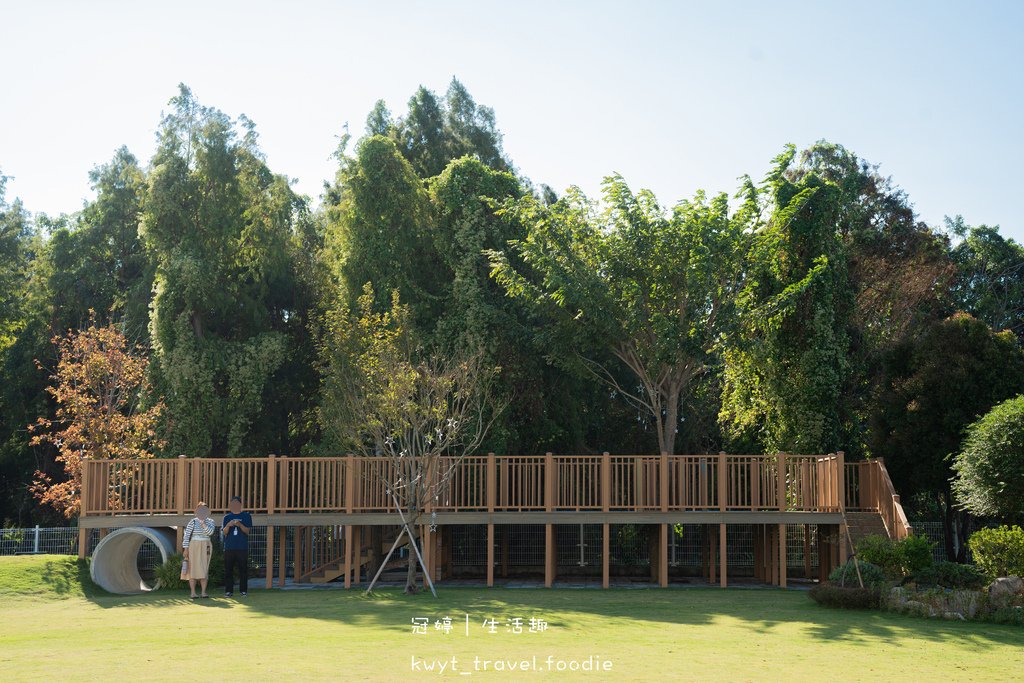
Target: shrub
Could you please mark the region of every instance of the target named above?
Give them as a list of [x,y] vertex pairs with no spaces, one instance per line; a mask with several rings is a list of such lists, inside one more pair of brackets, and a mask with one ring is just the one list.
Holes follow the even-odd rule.
[[968,544],[978,567],[989,576],[998,577],[1015,575],[1024,577],[1024,531],[1018,526],[1008,527],[1004,526],[997,528],[982,529],[973,533],[968,540]]
[[879,588],[873,587],[862,588],[836,585],[832,581],[814,586],[809,592],[810,597],[818,603],[825,606],[852,609],[876,609],[881,606],[882,592]]
[[932,550],[934,544],[923,537],[911,535],[900,541],[894,541],[883,535],[868,535],[861,539],[856,546],[858,558],[876,565],[892,580],[922,570],[932,564]]
[[924,570],[933,565],[932,553],[934,544],[924,537],[912,535],[907,537],[898,543],[899,550],[901,557],[901,568],[904,573],[911,574]]
[[[167,561],[155,569],[155,576],[160,582],[160,589],[179,590],[187,586],[187,582],[181,580],[180,576],[182,560],[182,554],[177,553],[169,557]],[[223,551],[219,542],[214,541],[208,574],[209,578],[208,585],[222,584],[224,579],[224,566]]]
[[[846,565],[836,567],[829,575],[829,581],[838,586],[859,587],[857,576],[857,567],[855,567],[854,560],[850,560]],[[875,588],[880,587],[886,583],[886,577],[881,568],[869,562],[863,561],[858,561],[861,576],[865,586]]]
[[980,516],[992,516],[1011,519],[1024,513],[1024,394],[999,404],[967,429],[962,452],[956,456],[953,467],[957,474],[952,487],[958,500],[968,511]]
[[910,576],[911,581],[921,586],[934,586],[951,589],[961,589],[980,590],[988,583],[988,579],[976,566],[946,561],[940,561],[917,571]]

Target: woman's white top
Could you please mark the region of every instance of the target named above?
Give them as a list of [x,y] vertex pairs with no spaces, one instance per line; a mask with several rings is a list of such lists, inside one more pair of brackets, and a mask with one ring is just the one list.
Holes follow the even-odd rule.
[[183,549],[188,548],[191,541],[196,540],[201,540],[210,541],[215,531],[215,524],[212,518],[208,518],[204,521],[194,518],[188,522],[184,532],[182,545]]

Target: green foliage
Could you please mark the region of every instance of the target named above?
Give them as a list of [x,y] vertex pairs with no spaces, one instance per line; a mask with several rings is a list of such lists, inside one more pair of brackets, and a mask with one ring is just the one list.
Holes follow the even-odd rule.
[[290,352],[289,334],[296,331],[290,321],[300,280],[294,271],[299,246],[291,228],[303,209],[303,201],[292,192],[286,177],[273,175],[265,165],[252,124],[243,117],[239,122],[243,135],[239,140],[235,123],[219,110],[201,106],[183,85],[179,95],[171,101],[172,109],[162,122],[159,147],[153,160],[142,220],[143,237],[157,267],[150,325],[154,350],[154,384],[165,396],[170,412],[166,426],[169,452],[200,455],[266,452],[281,441],[271,442],[258,429],[270,423],[263,399],[265,388]]
[[868,535],[859,540],[856,547],[858,558],[878,566],[890,578],[894,579],[923,570],[932,565],[932,551],[934,544],[924,537],[911,535],[899,541],[895,541],[884,535]]
[[996,405],[980,419],[967,427],[962,451],[956,456],[953,467],[957,477],[952,485],[960,506],[979,516],[991,516],[1009,519],[1024,517],[1024,394]]
[[882,569],[889,577],[894,578],[902,574],[903,558],[899,544],[885,535],[873,534],[862,538],[857,542],[856,549],[858,558],[866,562],[871,563]]
[[909,577],[910,581],[920,586],[935,586],[949,589],[964,590],[980,590],[989,582],[989,578],[974,565],[945,561],[940,561],[915,572]]
[[814,601],[824,606],[848,609],[878,609],[882,602],[882,593],[880,589],[872,587],[861,588],[857,586],[840,586],[830,582],[817,585],[810,589],[809,594]]
[[[159,590],[180,590],[188,587],[188,582],[180,579],[183,556],[181,553],[176,553],[169,557],[167,561],[157,566],[154,570],[155,579],[159,580]],[[208,572],[208,585],[212,591],[215,586],[224,585],[224,559],[223,550],[219,541],[214,541]]]
[[902,559],[902,569],[905,574],[912,574],[926,569],[933,564],[933,549],[935,544],[922,536],[911,535],[898,542],[899,551]]
[[[734,318],[736,290],[747,242],[747,232],[756,216],[751,187],[748,201],[731,217],[726,194],[709,199],[702,193],[677,205],[668,216],[648,190],[634,194],[619,175],[606,177],[602,205],[595,204],[574,187],[552,206],[529,196],[508,204],[504,212],[529,228],[525,238],[510,241],[510,250],[489,250],[493,276],[510,296],[527,302],[536,313],[554,321],[541,335],[550,361],[597,377],[654,423],[660,451],[675,451],[681,397],[714,362],[713,351]],[[626,369],[626,380],[620,380],[619,369]]]
[[947,230],[962,239],[950,252],[957,269],[957,277],[949,294],[954,306],[983,320],[996,330],[1010,330],[1020,338],[1024,333],[1024,245],[1000,235],[998,226],[967,226],[961,216],[947,220]]
[[968,538],[968,544],[977,566],[986,574],[993,577],[1018,576],[1024,577],[1024,529],[1016,525],[1011,527],[987,528],[976,531]]
[[770,199],[771,216],[766,225],[756,231],[739,293],[740,326],[724,348],[724,381],[720,421],[730,442],[753,441],[768,451],[829,452],[843,447],[844,435],[841,392],[849,374],[849,342],[847,327],[853,301],[843,247],[835,229],[841,206],[841,193],[835,185],[810,172],[793,181],[789,170],[796,151],[791,145],[779,155],[763,186]]
[[[897,344],[885,359],[880,387],[871,411],[869,445],[873,454],[884,459],[896,490],[907,500],[919,492],[933,496],[949,514],[944,516],[948,523],[955,517],[951,480],[953,456],[963,449],[963,430],[998,403],[1021,393],[1024,388],[1024,351],[1011,332],[994,332],[983,322],[961,313],[931,325],[919,336]],[[959,532],[961,539],[967,536],[962,518]],[[953,528],[946,526],[947,539],[952,538]],[[947,542],[947,552],[953,547]]]
[[[881,567],[868,561],[858,560],[860,576],[863,581],[865,588],[877,589],[886,584],[887,580],[886,574]],[[858,568],[852,559],[844,565],[835,568],[829,575],[829,581],[840,586],[853,587],[859,587],[857,572]]]

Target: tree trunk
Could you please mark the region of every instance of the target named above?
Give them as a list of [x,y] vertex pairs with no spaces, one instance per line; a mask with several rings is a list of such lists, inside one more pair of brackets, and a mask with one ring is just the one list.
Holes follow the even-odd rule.
[[410,545],[408,555],[406,583],[404,591],[407,594],[414,594],[419,590],[416,581],[416,571],[418,560],[416,550],[418,539],[418,525],[414,522],[409,523],[409,541]]
[[663,425],[663,437],[660,446],[662,451],[670,455],[675,455],[675,450],[677,433],[680,390],[675,384],[670,386],[666,396],[666,407]]

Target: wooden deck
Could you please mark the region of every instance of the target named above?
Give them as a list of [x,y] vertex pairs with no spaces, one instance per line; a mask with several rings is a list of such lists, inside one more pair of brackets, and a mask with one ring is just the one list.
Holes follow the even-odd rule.
[[[432,544],[448,524],[486,524],[490,540],[496,524],[544,524],[547,534],[545,584],[553,581],[554,524],[603,524],[606,586],[609,524],[657,525],[659,583],[667,584],[665,562],[669,524],[681,523],[719,526],[718,563],[721,584],[725,586],[726,528],[728,524],[751,524],[765,530],[762,552],[774,583],[785,586],[785,553],[768,551],[771,545],[779,546],[786,524],[816,525],[833,530],[833,538],[843,538],[846,511],[878,513],[891,537],[904,537],[910,529],[882,461],[844,463],[843,452],[821,455],[714,455],[484,455],[462,458],[440,497],[426,509],[441,532],[422,527],[426,555],[436,560]],[[82,483],[81,529],[132,526],[183,526],[198,500],[208,503],[215,515],[226,511],[231,496],[240,495],[257,525],[268,527],[268,566],[273,566],[274,528],[295,527],[296,544],[312,527],[333,526],[344,529],[346,573],[359,562],[359,528],[401,523],[386,497],[389,459],[352,456],[312,458],[181,458],[170,459],[85,461]],[[847,543],[835,543],[827,549],[832,563],[845,561]]]

